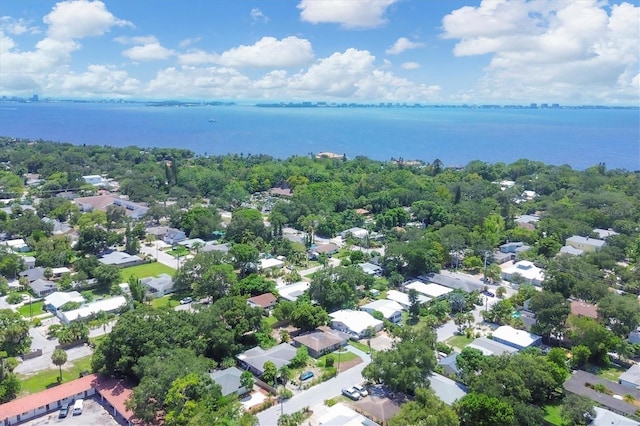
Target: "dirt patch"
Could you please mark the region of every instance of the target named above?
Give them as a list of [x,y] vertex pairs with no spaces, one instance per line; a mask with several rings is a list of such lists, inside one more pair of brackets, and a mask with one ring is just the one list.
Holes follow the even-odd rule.
[[339,372],[343,372],[363,362],[363,361],[360,357],[347,361],[340,362],[339,368]]

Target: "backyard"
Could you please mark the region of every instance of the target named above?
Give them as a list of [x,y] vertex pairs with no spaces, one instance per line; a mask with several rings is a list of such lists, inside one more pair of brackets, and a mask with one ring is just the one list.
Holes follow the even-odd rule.
[[128,282],[131,276],[134,276],[138,278],[153,277],[157,276],[163,273],[173,276],[175,274],[175,270],[161,263],[157,262],[150,263],[124,268],[121,271],[121,278],[123,282]]
[[44,304],[43,300],[31,303],[27,303],[19,307],[17,310],[22,316],[28,318],[32,316],[36,316],[45,313],[43,309]]
[[[58,367],[42,371],[30,376],[19,376],[21,383],[21,396],[38,392],[58,385],[58,378],[60,374]],[[92,355],[69,362],[63,366],[62,373],[63,378],[61,383],[69,382],[78,378],[81,372],[91,370],[91,361]]]
[[475,337],[473,336],[469,338],[464,334],[462,335],[457,335],[450,338],[446,340],[446,343],[452,346],[461,350],[463,349],[473,341]]

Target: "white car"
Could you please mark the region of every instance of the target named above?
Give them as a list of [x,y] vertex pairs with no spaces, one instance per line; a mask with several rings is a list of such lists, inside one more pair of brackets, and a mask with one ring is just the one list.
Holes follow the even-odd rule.
[[193,302],[193,299],[191,297],[187,297],[180,300],[180,304],[185,305]]
[[359,393],[361,397],[365,397],[369,395],[367,390],[364,386],[360,385],[354,385],[353,388]]

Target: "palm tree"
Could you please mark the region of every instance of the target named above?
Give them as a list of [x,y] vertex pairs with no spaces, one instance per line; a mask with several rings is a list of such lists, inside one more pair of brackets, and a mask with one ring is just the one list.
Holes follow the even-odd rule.
[[58,381],[62,383],[62,373],[61,369],[62,365],[66,363],[67,361],[67,354],[64,350],[60,348],[56,348],[53,353],[52,356],[52,360],[53,364],[59,366],[60,371],[60,375]]

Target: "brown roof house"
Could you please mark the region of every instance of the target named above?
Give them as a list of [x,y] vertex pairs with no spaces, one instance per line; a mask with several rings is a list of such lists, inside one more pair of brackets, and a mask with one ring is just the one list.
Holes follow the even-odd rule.
[[597,306],[583,301],[577,300],[572,300],[570,304],[571,314],[573,315],[587,317],[594,319],[598,319]]
[[334,351],[344,346],[348,343],[350,336],[346,333],[337,330],[333,330],[327,327],[319,327],[317,329],[305,334],[293,338],[294,345],[298,347],[303,346],[307,347],[309,355],[315,358]]
[[277,302],[276,298],[273,294],[269,293],[265,293],[260,295],[252,297],[247,300],[248,305],[254,308],[260,308],[267,311],[271,310],[275,306]]

